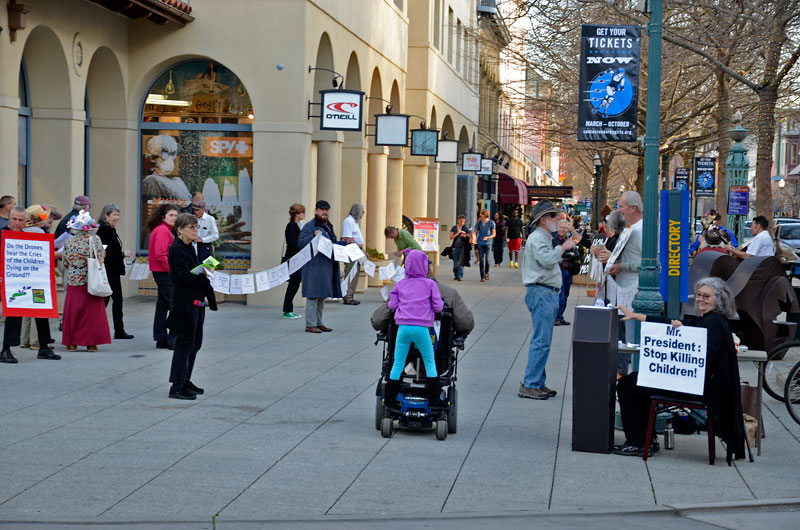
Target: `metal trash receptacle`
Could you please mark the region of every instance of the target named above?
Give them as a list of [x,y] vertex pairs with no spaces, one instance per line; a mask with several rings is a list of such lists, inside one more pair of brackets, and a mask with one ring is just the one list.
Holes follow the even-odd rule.
[[613,447],[614,435],[615,390],[618,346],[618,321],[616,309],[603,307],[577,306],[575,310],[572,344],[573,367],[573,386],[572,451],[578,451],[600,453],[610,453]]

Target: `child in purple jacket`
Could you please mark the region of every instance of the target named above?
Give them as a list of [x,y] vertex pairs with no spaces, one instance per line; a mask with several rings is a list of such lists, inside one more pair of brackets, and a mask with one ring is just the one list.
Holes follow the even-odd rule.
[[400,377],[404,368],[410,346],[413,342],[421,354],[426,371],[430,405],[441,406],[440,394],[432,341],[429,328],[433,326],[435,313],[441,312],[444,305],[435,281],[427,278],[428,266],[427,255],[419,250],[407,250],[405,265],[405,278],[396,284],[390,295],[388,306],[395,311],[395,322],[399,325],[394,350],[394,362],[385,391],[385,403],[390,406],[395,406]]

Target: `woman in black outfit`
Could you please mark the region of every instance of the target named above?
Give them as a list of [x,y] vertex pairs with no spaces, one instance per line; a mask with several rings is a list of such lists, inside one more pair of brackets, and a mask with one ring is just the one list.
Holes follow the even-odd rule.
[[215,312],[217,307],[214,293],[204,268],[200,274],[194,274],[190,271],[201,263],[191,243],[197,239],[198,220],[194,215],[183,213],[178,216],[174,226],[178,236],[170,246],[168,255],[170,280],[173,286],[173,293],[167,325],[176,335],[169,381],[173,384],[169,393],[170,398],[191,400],[196,399],[196,394],[203,394],[204,390],[191,383],[191,377],[197,353],[202,345],[205,305]]
[[[305,218],[306,210],[302,204],[295,203],[289,208],[290,220],[285,229],[286,252],[282,259],[282,263],[287,261],[300,251],[298,240],[301,230],[300,222]],[[293,312],[293,299],[297,292],[301,283],[301,269],[297,269],[290,277],[285,294],[283,306],[283,318],[292,319],[299,319],[303,316]]]
[[112,300],[112,311],[114,327],[114,339],[131,339],[135,337],[125,331],[123,320],[123,297],[121,279],[126,274],[124,260],[131,252],[123,250],[122,243],[115,228],[120,218],[120,209],[114,204],[107,204],[102,210],[99,220],[100,225],[97,234],[106,248],[106,256],[104,262],[109,283],[113,295],[105,297],[105,306]]
[[[744,429],[737,356],[727,318],[732,318],[736,312],[734,298],[727,284],[719,278],[710,277],[698,281],[696,286],[695,301],[700,317],[685,317],[686,324],[707,329],[707,350],[704,391],[701,400],[709,405],[713,418],[714,432],[727,446],[726,462],[730,465],[733,457],[737,459],[744,458]],[[646,431],[652,395],[659,395],[698,402],[700,396],[670,391],[637,386],[638,371],[618,379],[617,390],[621,416],[626,438],[625,444],[615,447],[615,454],[630,456],[643,456],[644,450],[653,451],[648,439],[645,444]],[[622,306],[617,306],[626,315],[623,320],[635,319],[641,321],[671,323],[676,327],[683,324],[679,321],[672,321],[659,317],[654,317],[632,312]]]

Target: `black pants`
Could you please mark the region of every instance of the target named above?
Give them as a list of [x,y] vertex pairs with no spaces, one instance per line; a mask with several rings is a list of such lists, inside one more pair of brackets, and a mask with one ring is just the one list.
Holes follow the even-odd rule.
[[[22,317],[16,317],[10,316],[5,319],[3,338],[3,343],[2,350],[8,350],[11,346],[20,346],[20,340],[22,324]],[[48,349],[51,338],[48,319],[44,318],[34,318],[35,321],[40,349]]]
[[494,264],[501,264],[503,260],[503,257],[505,245],[505,239],[501,237],[495,237],[492,242],[493,248]]
[[621,418],[627,442],[637,447],[645,447],[644,441],[650,409],[652,395],[658,395],[682,400],[703,401],[703,396],[671,391],[637,386],[638,371],[621,377],[617,382],[617,394],[620,407]]
[[171,345],[175,340],[175,334],[171,331],[168,333],[166,324],[168,312],[171,305],[173,287],[170,280],[169,272],[161,272],[153,271],[153,276],[158,289],[158,294],[155,311],[153,327],[153,341],[167,340]]
[[174,386],[179,387],[191,379],[197,353],[202,345],[203,335],[204,315],[205,307],[194,306],[191,310],[191,325],[182,330],[176,335],[169,380]]
[[112,314],[115,333],[124,333],[123,312],[123,296],[121,282],[121,276],[113,273],[107,273],[109,284],[112,290],[112,295],[105,297],[104,301],[106,308],[110,300],[112,303]]
[[283,313],[293,313],[293,300],[301,284],[301,271],[298,270],[290,276],[290,280],[287,284],[283,305]]

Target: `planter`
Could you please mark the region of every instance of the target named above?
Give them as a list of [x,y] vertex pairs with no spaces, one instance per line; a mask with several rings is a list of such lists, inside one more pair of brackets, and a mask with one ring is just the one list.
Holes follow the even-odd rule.
[[385,281],[379,279],[379,274],[378,269],[389,264],[391,260],[373,260],[374,265],[375,263],[376,268],[374,277],[368,277],[368,287],[381,287],[384,285]]

